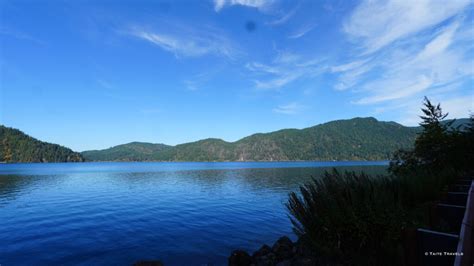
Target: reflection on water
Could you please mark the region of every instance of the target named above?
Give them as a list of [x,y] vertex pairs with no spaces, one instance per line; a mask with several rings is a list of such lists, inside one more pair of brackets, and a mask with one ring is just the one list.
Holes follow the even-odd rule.
[[[288,193],[297,189],[300,185],[321,174],[338,163],[292,163],[94,163],[72,164],[32,164],[0,165],[0,176],[0,264],[6,265],[17,264],[102,264],[129,265],[139,259],[161,259],[168,265],[199,265],[210,263],[217,265],[225,264],[230,251],[237,248],[255,250],[264,243],[271,243],[282,235],[292,235],[291,226],[284,206]],[[387,166],[344,166],[340,169],[355,171],[368,171],[374,174],[384,174]],[[352,165],[348,161],[343,165]]]

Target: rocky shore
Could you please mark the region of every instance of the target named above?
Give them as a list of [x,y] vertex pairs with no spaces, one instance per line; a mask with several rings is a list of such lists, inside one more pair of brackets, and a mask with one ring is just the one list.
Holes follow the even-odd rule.
[[[251,255],[245,251],[241,250],[234,250],[228,259],[228,265],[231,266],[303,266],[326,265],[335,265],[324,263],[317,259],[311,251],[311,250],[304,246],[300,240],[293,242],[287,237],[283,236],[276,241],[271,247],[265,244]],[[159,261],[139,261],[134,264],[134,266],[163,266],[164,264]]]
[[272,247],[265,245],[251,255],[242,250],[237,250],[233,251],[228,259],[228,265],[231,266],[303,266],[317,265],[318,264],[316,259],[307,248],[305,248],[300,241],[293,243],[288,237],[284,236],[277,240]]

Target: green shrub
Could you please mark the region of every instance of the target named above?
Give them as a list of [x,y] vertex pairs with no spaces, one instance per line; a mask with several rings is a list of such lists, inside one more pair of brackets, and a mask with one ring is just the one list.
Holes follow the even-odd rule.
[[450,122],[442,121],[447,115],[442,112],[440,105],[434,105],[425,97],[421,126],[423,130],[417,137],[413,150],[398,151],[390,163],[389,171],[392,175],[371,177],[364,173],[357,174],[353,172],[340,173],[335,170],[301,187],[299,193],[291,193],[287,205],[295,233],[319,256],[325,257],[337,263],[356,265],[395,265],[402,264],[403,256],[401,245],[401,231],[407,227],[426,227],[431,224],[429,220],[432,203],[440,199],[441,192],[456,178],[473,171],[474,145],[474,119],[471,115],[470,124],[463,129],[453,127],[454,120]]
[[300,188],[300,195],[291,192],[287,206],[290,212],[295,232],[308,245],[320,255],[337,259],[339,263],[380,265],[381,261],[385,264],[389,263],[398,264],[400,256],[399,242],[400,234],[400,229],[404,226],[406,219],[400,187],[401,183],[390,177],[370,177],[363,173],[357,174],[353,172],[347,172],[343,174],[334,170],[330,173],[326,173],[321,179],[316,179]]
[[440,200],[440,194],[445,187],[454,181],[453,180],[460,174],[455,169],[449,168],[436,171],[426,168],[419,167],[403,174],[394,175],[393,179],[397,179],[400,184],[404,208],[408,209],[427,202]]

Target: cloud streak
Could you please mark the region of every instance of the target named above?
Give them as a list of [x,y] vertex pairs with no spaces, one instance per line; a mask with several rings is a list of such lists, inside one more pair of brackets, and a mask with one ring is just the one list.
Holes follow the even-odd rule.
[[308,33],[316,27],[318,25],[315,23],[309,23],[304,25],[288,36],[288,38],[293,39],[297,39],[302,37]]
[[294,16],[301,5],[301,2],[300,2],[292,9],[284,14],[284,15],[277,19],[269,22],[266,24],[273,26],[278,26],[284,24]]
[[257,62],[253,62],[246,64],[246,68],[254,75],[258,78],[254,80],[255,86],[257,89],[268,90],[278,90],[295,81],[301,79],[319,75],[324,72],[325,66],[321,64],[322,60],[308,59],[298,54],[285,51],[279,51],[277,55],[270,64],[265,64]]
[[97,79],[97,82],[101,87],[106,89],[109,90],[115,89],[115,87],[109,82],[103,79]]
[[300,113],[302,111],[307,108],[307,107],[296,102],[291,102],[291,103],[280,105],[272,110],[272,111],[276,113],[288,115],[292,115]]
[[[426,90],[433,84],[433,80],[423,75],[422,75],[413,80],[414,81],[409,80],[405,81],[396,80],[382,81],[378,85],[394,84],[390,87],[386,88],[383,90],[376,90],[371,96],[365,97],[355,102],[355,103],[360,104],[373,104],[407,97],[418,93]],[[378,84],[371,84],[376,85]]]
[[274,1],[268,0],[215,0],[213,1],[214,5],[214,10],[217,12],[221,11],[225,7],[238,5],[247,7],[256,8],[260,10],[264,10],[268,8]]
[[[362,104],[369,104],[408,97],[424,91],[431,87],[442,86],[470,76],[468,64],[472,59],[465,52],[463,46],[455,46],[455,36],[459,23],[455,21],[440,31],[437,35],[416,51],[403,54],[403,47],[396,49],[392,52],[392,56],[375,60],[384,78],[373,81],[368,81],[361,86],[363,92],[369,92],[373,96],[365,97],[355,103]],[[352,73],[358,69],[356,68],[352,71],[347,72]]]
[[185,80],[183,80],[183,84],[185,85],[187,90],[192,91],[196,91],[202,88],[219,72],[219,68],[212,68],[190,77]]
[[[472,106],[472,102],[460,99],[472,99],[474,94],[467,84],[474,71],[472,67],[473,58],[472,45],[474,38],[472,26],[463,14],[468,8],[469,2],[463,0],[446,2],[425,0],[412,2],[404,1],[363,1],[353,12],[343,26],[343,31],[352,46],[344,63],[334,65],[328,69],[335,78],[334,89],[345,90],[354,97],[353,104],[375,107],[375,113],[395,112],[400,115],[400,122],[412,125],[417,123],[421,101],[425,95],[446,104],[447,111],[454,110],[455,117],[459,115],[467,116],[467,106]],[[464,105],[456,107],[454,103]]]
[[165,25],[167,26],[157,27],[152,29],[138,26],[131,27],[125,32],[128,34],[157,46],[164,50],[172,53],[177,57],[198,57],[208,55],[213,55],[231,59],[235,59],[241,53],[236,47],[234,43],[224,36],[226,35],[215,28],[203,28],[199,29],[191,27],[181,26],[175,26]]
[[5,27],[0,27],[0,35],[10,36],[11,37],[21,40],[31,41],[32,42],[40,45],[44,45],[46,43],[45,42],[34,37],[33,37],[30,35],[20,31]]
[[393,1],[365,1],[357,7],[348,20],[344,25],[343,30],[351,37],[360,42],[366,53],[372,53],[396,41],[414,34],[428,28],[436,25],[450,18],[464,10],[469,4],[470,0],[438,1],[437,0],[401,1],[391,0]]

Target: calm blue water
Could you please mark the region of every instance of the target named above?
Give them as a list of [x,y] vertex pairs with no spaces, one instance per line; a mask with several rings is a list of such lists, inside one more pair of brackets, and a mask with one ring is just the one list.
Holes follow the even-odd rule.
[[294,191],[312,176],[317,176],[330,167],[359,171],[364,170],[375,173],[384,173],[388,162],[293,162],[233,163],[79,163],[57,164],[0,164],[0,265],[129,265],[138,260],[159,259],[167,265],[225,265],[231,251],[238,248],[253,251],[265,243],[270,244],[284,234],[294,238],[284,204],[290,191]]

